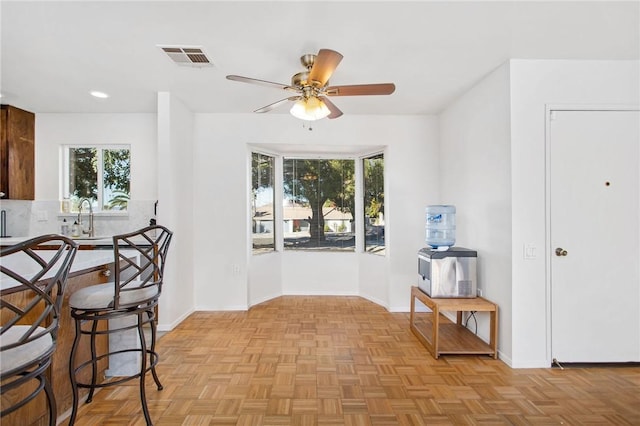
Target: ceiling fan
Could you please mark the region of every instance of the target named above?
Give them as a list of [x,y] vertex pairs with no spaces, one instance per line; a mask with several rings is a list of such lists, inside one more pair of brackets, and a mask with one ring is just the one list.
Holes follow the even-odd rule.
[[340,117],[344,113],[328,98],[335,96],[389,95],[395,91],[395,85],[390,83],[351,85],[329,86],[329,79],[344,56],[330,49],[320,49],[317,55],[313,54],[305,54],[299,59],[306,70],[295,74],[291,79],[291,84],[283,84],[235,75],[227,75],[226,78],[230,80],[277,88],[296,93],[295,94],[255,110],[256,113],[266,113],[288,102],[294,103],[290,111],[295,117],[305,120],[316,120],[327,117],[331,119]]

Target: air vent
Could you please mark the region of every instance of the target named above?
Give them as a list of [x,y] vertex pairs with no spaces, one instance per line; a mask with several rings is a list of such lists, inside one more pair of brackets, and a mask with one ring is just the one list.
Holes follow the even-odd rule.
[[181,66],[189,66],[196,67],[213,66],[213,64],[207,56],[203,49],[198,46],[191,46],[187,47],[183,46],[157,46],[160,48],[166,53],[171,60]]

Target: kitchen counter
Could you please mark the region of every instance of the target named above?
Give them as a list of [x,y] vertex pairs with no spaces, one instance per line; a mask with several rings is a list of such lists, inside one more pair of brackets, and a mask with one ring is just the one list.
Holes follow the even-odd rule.
[[[114,253],[110,250],[78,250],[71,266],[70,273],[71,276],[86,272],[99,267],[110,264],[114,262]],[[25,254],[21,252],[21,256],[14,255],[2,260],[4,265],[15,270],[20,273],[27,276],[31,273],[40,271],[30,271],[29,268],[33,267],[33,261]],[[20,284],[16,281],[4,275],[0,277],[0,291],[4,292],[9,289],[18,288]],[[57,252],[54,250],[38,250],[38,254],[45,259],[52,257]],[[137,251],[132,250],[132,257],[137,255]]]
[[[113,247],[113,241],[111,236],[99,236],[90,238],[86,237],[81,237],[77,238],[71,237],[78,245],[104,246]],[[0,246],[8,246],[20,243],[34,237],[0,237]]]
[[[62,307],[60,311],[57,344],[50,369],[51,385],[56,398],[59,425],[72,406],[72,392],[69,376],[69,356],[75,335],[75,329],[68,302],[70,295],[79,290],[94,285],[106,283],[113,272],[114,255],[112,250],[86,250],[77,252],[71,267],[68,281],[63,297]],[[46,423],[48,410],[43,393],[30,404],[2,418],[2,424],[31,425]],[[0,286],[3,300],[21,306],[28,302],[30,292],[25,292],[24,287],[11,278],[1,275]],[[16,255],[8,256],[2,259],[2,264],[16,269],[16,272],[26,275],[36,272],[33,267],[33,260],[29,261],[24,253],[19,253],[25,257]],[[78,350],[77,365],[89,359],[92,348],[88,341],[82,339]],[[104,358],[98,362],[97,378],[101,381],[107,370],[116,367],[111,359]],[[107,353],[111,344],[108,335],[100,335],[95,342],[96,351]],[[43,249],[36,252],[44,258],[52,257],[57,251]],[[81,372],[81,380],[91,381],[91,370]],[[86,398],[87,390],[81,388],[80,393],[81,404]],[[38,315],[42,312],[37,306],[34,310],[34,315]],[[134,253],[129,257],[137,255]]]
[[[70,238],[77,243],[80,251],[98,249],[100,250],[105,249],[113,250],[113,236],[98,236],[96,237],[80,237],[76,238],[72,237]],[[0,247],[5,247],[17,244],[34,237],[2,237],[0,240]],[[145,238],[136,237],[132,241],[137,244],[143,246],[148,246],[149,242]]]

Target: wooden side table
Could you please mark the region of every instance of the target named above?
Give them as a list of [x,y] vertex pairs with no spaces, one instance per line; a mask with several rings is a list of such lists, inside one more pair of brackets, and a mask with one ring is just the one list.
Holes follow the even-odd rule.
[[[498,305],[481,297],[467,299],[459,298],[432,298],[414,285],[411,290],[410,329],[436,359],[443,354],[485,354],[497,359],[498,355],[497,348],[498,324]],[[489,345],[462,325],[462,315],[464,311],[490,312],[490,340]],[[421,321],[421,327],[416,326],[415,302],[417,298],[433,312],[424,314],[425,321]],[[448,321],[441,322],[440,311],[457,311],[457,322],[453,323]],[[419,330],[429,328],[429,321],[431,326],[431,337]]]

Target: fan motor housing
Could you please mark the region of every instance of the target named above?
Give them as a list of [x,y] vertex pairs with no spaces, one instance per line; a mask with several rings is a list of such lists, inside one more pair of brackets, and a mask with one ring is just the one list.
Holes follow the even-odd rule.
[[291,85],[295,87],[303,87],[308,84],[308,81],[309,71],[305,71],[295,74],[291,79]]
[[301,64],[308,70],[310,70],[314,64],[316,59],[317,55],[313,54],[306,54],[302,56],[301,55],[300,60]]
[[[320,81],[313,81],[308,79],[310,73],[309,71],[305,71],[295,74],[291,79],[291,85],[298,88],[311,87],[318,89],[320,89],[322,85]],[[328,80],[327,82],[326,84],[328,84]]]

